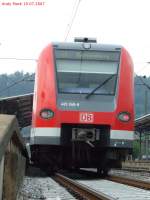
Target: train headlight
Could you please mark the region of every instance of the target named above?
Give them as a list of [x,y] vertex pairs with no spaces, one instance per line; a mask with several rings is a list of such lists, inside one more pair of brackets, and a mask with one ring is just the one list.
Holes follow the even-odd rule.
[[52,110],[48,109],[42,109],[40,113],[41,118],[45,119],[49,119],[53,117],[54,116],[54,112]]
[[128,122],[131,118],[130,113],[126,112],[121,112],[120,114],[119,112],[118,119],[123,122]]

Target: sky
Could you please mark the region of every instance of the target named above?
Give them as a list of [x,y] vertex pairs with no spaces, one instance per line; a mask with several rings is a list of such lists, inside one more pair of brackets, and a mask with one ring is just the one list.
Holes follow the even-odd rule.
[[64,41],[70,26],[73,15],[78,4],[79,4],[78,10],[67,39],[66,41],[69,42],[73,41],[75,37],[95,37],[99,43],[108,44],[119,44],[124,46],[129,52],[133,60],[135,72],[138,74],[146,75],[150,74],[150,22],[149,24],[150,16],[150,0],[71,0],[4,0],[0,0],[0,74],[6,73],[10,74],[18,70],[26,72],[35,72],[38,57],[43,48],[53,41],[62,42]]

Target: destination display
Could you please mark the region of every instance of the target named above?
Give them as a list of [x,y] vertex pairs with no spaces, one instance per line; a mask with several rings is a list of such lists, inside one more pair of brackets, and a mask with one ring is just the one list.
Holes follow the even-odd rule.
[[93,60],[97,61],[95,60],[110,61],[119,61],[120,56],[120,52],[116,51],[97,51],[89,50],[87,51],[83,50],[85,51],[73,50],[57,50],[59,49],[55,50],[55,55],[56,59],[61,59],[82,60]]

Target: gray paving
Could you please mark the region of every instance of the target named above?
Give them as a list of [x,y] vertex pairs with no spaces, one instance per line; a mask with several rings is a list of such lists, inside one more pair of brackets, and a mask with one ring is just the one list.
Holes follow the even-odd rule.
[[22,187],[18,195],[18,196],[17,200],[36,200],[40,199],[47,200],[75,200],[75,199],[66,189],[62,187],[58,184],[51,178],[47,177],[25,177],[24,180]]

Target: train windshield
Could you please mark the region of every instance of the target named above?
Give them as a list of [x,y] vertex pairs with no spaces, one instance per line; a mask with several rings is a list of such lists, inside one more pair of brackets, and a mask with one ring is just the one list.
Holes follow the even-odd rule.
[[[91,94],[95,94],[114,95],[115,93],[116,84],[118,67],[119,63],[120,52],[98,51],[91,51],[69,50],[57,50],[59,49],[55,50],[56,64],[57,73],[58,89],[59,93],[64,93]],[[98,86],[102,86],[100,87],[98,89]],[[104,81],[107,80],[109,81]]]

